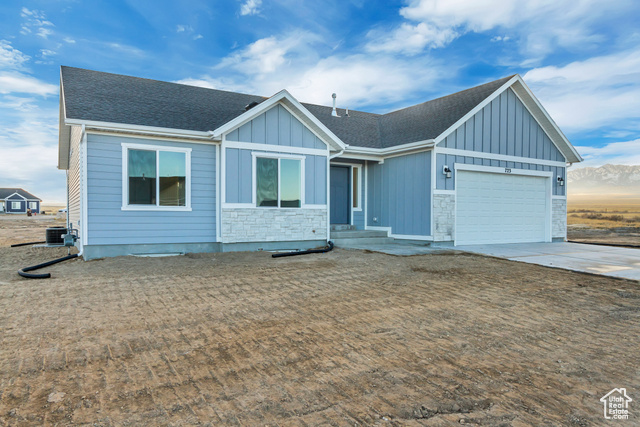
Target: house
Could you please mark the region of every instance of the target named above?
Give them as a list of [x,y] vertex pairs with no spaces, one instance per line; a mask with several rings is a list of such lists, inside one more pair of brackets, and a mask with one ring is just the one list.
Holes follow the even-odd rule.
[[269,98],[62,66],[60,89],[59,168],[68,171],[69,221],[78,231],[78,244],[85,258],[147,253],[225,251],[317,247],[329,240],[332,224],[347,224],[357,230],[376,230],[396,239],[448,245],[564,240],[566,236],[566,166],[582,159],[518,74],[384,115],[337,108],[325,106],[301,103],[284,89]]
[[27,213],[27,209],[31,209],[31,213],[40,213],[40,208],[41,200],[32,194],[20,188],[0,188],[0,213],[15,214],[23,214]]

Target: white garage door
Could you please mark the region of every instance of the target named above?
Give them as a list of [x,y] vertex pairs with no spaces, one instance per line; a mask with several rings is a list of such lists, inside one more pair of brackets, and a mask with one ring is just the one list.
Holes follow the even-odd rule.
[[456,174],[456,245],[473,244],[498,243],[540,242],[547,240],[548,194],[548,178],[544,177],[459,170]]

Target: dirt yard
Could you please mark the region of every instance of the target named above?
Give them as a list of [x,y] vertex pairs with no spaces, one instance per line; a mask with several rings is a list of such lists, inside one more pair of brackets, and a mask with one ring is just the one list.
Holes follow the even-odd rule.
[[[116,258],[84,262],[76,259],[48,268],[54,278],[40,281],[19,278],[16,269],[67,254],[63,249],[0,247],[0,425],[81,424],[108,425],[460,425],[604,425],[601,397],[615,387],[627,387],[633,418],[624,425],[638,425],[640,403],[640,288],[638,283],[459,253],[404,257],[338,249],[328,254],[272,259],[268,253],[205,254],[166,258]],[[5,243],[16,241],[11,228],[2,228],[0,238]],[[39,238],[22,231],[20,239]]]

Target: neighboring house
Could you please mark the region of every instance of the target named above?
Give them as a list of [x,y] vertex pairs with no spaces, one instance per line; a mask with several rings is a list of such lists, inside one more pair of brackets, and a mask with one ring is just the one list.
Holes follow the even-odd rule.
[[284,89],[269,98],[67,67],[61,67],[59,168],[68,170],[69,222],[78,229],[79,245],[85,258],[141,253],[223,251],[315,247],[329,240],[331,224],[350,224],[358,230],[380,230],[397,239],[445,244],[472,244],[564,240],[566,236],[566,164],[583,160],[517,74],[428,102],[383,115],[301,103]]
[[40,213],[40,208],[41,200],[32,194],[20,188],[0,188],[0,213],[24,214],[27,213],[27,209],[31,209],[32,213]]

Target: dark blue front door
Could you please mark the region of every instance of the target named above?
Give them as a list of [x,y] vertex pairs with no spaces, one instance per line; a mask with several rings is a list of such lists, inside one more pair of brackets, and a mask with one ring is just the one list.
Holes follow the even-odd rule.
[[350,219],[349,214],[349,168],[340,166],[331,166],[330,171],[330,224],[348,224]]

